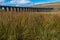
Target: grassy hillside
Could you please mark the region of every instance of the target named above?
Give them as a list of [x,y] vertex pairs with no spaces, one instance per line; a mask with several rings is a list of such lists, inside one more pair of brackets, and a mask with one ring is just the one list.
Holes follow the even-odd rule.
[[45,8],[60,8],[60,2],[53,2],[51,3],[39,4],[32,6],[33,7]]
[[35,12],[36,13],[30,12],[31,13],[28,12],[24,12],[26,13],[22,12],[21,13],[17,12],[19,13],[13,12],[0,12],[0,40],[60,40],[60,12],[37,12],[39,13]]

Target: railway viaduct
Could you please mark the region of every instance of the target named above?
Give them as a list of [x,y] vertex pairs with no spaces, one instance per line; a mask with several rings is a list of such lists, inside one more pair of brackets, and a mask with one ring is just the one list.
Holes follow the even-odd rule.
[[53,11],[53,8],[44,8],[32,7],[21,7],[9,6],[0,6],[0,10],[4,11],[8,11],[19,12],[49,12]]

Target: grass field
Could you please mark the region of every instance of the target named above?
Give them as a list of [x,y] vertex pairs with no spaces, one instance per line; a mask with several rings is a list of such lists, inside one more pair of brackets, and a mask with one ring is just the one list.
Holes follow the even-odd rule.
[[31,13],[27,12],[23,13],[25,12],[18,13],[20,12],[0,12],[0,40],[60,40],[60,12],[37,12],[39,13],[35,12],[36,13],[33,12],[29,12]]

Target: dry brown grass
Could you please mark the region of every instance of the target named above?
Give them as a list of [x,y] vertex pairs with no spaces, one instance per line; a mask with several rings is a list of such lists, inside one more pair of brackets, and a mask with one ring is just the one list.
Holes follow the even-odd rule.
[[59,15],[60,12],[37,12],[39,13],[35,12],[36,13],[33,12],[29,12],[31,13],[27,12],[23,13],[25,12],[18,13],[20,12],[0,12],[0,40],[60,40],[60,13]]

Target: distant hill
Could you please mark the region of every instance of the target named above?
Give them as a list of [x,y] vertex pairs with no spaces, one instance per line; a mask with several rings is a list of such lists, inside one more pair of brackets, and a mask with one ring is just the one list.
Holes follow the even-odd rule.
[[52,3],[40,4],[32,6],[33,7],[45,8],[60,8],[60,2],[56,2]]

